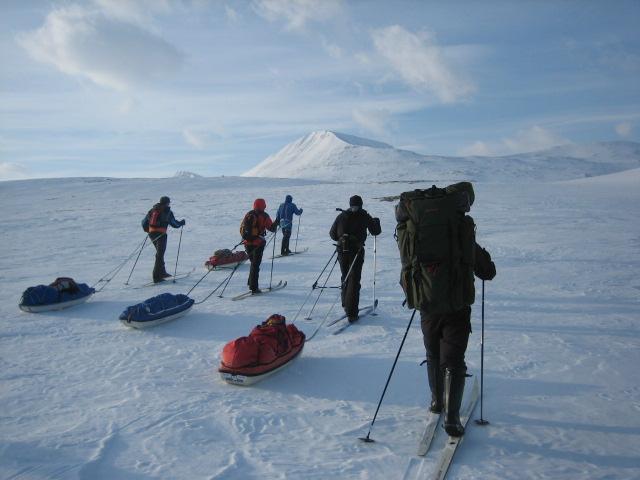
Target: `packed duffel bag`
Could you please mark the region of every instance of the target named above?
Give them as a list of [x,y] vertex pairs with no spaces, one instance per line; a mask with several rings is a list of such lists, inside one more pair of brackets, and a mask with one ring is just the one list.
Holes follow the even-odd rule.
[[300,353],[304,345],[305,335],[293,325],[286,325],[284,316],[278,315],[272,315],[266,321],[253,328],[249,336],[241,337],[226,344],[223,349],[219,372],[224,380],[235,385],[250,385],[282,368]]
[[96,290],[83,283],[76,283],[73,279],[66,277],[60,277],[48,285],[39,285],[27,288],[22,294],[19,304],[19,308],[25,311],[32,312],[40,312],[61,309],[81,303],[84,303]]
[[233,252],[227,249],[217,250],[205,263],[205,265],[209,270],[222,267],[232,267],[249,259],[246,252],[242,250],[241,251]]
[[194,300],[186,295],[180,294],[163,293],[163,294],[150,298],[141,303],[126,308],[118,318],[126,325],[135,328],[144,328],[166,322],[182,316],[188,312],[194,304]]

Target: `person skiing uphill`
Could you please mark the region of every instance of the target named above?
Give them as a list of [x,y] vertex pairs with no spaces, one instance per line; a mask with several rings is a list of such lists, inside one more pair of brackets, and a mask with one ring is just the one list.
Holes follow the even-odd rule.
[[278,224],[273,222],[270,217],[265,211],[266,207],[265,199],[259,198],[253,202],[253,209],[246,213],[242,221],[240,228],[241,237],[250,261],[250,271],[247,283],[251,292],[255,294],[260,293],[259,284],[259,276],[260,266],[266,242],[265,237],[267,230],[274,232],[276,231]]
[[300,215],[304,212],[302,208],[298,209],[295,203],[293,203],[291,195],[286,195],[285,202],[279,206],[275,222],[278,223],[283,233],[283,237],[281,247],[281,255],[285,256],[290,254],[289,246],[289,242],[292,230],[292,221],[293,215]]
[[496,274],[495,266],[488,252],[475,242],[475,225],[472,217],[466,215],[474,201],[473,186],[468,182],[461,182],[442,189],[435,187],[403,193],[396,208],[397,238],[402,264],[401,282],[409,307],[420,309],[423,340],[426,352],[428,381],[431,392],[430,412],[437,413],[445,412],[444,427],[449,435],[458,437],[465,433],[459,415],[464,389],[466,373],[465,354],[471,329],[471,306],[475,301],[474,274],[484,280],[492,280]]
[[364,247],[368,231],[375,236],[381,233],[380,222],[378,218],[373,218],[367,211],[362,208],[363,202],[361,196],[355,195],[350,198],[350,208],[341,212],[335,220],[330,230],[330,238],[337,242],[338,258],[341,270],[342,300],[342,305],[349,321],[353,322],[358,319],[358,315],[361,272],[364,262]]
[[156,251],[155,261],[152,276],[154,283],[159,283],[172,276],[166,271],[164,259],[167,243],[167,229],[170,224],[174,228],[180,228],[186,224],[185,220],[177,221],[170,207],[170,198],[166,196],[162,196],[159,202],[152,207],[143,220],[143,229],[147,232],[150,239],[154,244]]

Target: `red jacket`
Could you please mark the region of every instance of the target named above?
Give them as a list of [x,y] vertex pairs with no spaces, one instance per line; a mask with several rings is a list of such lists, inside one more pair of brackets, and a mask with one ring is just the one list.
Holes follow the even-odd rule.
[[248,212],[244,217],[240,227],[240,233],[242,237],[244,245],[260,246],[265,243],[264,237],[267,230],[274,232],[278,226],[273,222],[268,214],[264,210],[267,204],[261,199],[257,199],[254,203],[254,209]]

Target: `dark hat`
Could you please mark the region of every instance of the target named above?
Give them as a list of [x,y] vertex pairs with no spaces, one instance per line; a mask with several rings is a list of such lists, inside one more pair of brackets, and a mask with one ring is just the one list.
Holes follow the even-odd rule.
[[170,204],[170,198],[167,196],[162,196],[160,199],[159,203],[163,205],[167,205]]
[[349,203],[350,207],[356,206],[361,207],[363,206],[363,202],[361,197],[359,195],[355,195],[351,197],[350,198]]

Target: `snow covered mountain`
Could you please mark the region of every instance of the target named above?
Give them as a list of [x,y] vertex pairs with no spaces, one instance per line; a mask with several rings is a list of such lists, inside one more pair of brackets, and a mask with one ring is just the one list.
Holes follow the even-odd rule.
[[640,167],[640,144],[632,142],[612,142],[562,146],[543,151],[498,157],[450,157],[418,154],[410,151],[397,149],[387,144],[331,131],[317,131],[291,143],[242,175],[244,176],[317,179],[315,180],[370,182],[408,180],[455,181],[463,178],[475,181],[543,181],[564,180],[594,176]]

